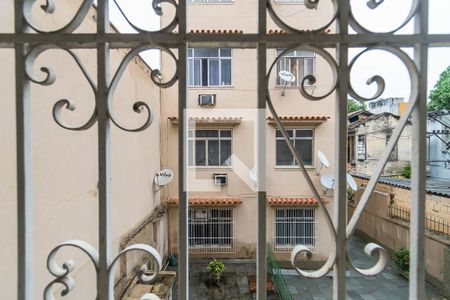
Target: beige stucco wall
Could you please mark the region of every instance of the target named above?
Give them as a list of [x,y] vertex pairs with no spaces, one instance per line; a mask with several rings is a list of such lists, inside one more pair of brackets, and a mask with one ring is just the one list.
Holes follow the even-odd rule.
[[[72,58],[64,52],[52,50],[44,53],[37,59],[34,70],[35,74],[42,78],[39,68],[43,66],[53,67],[56,75],[56,82],[48,88],[32,84],[31,91],[32,134],[33,224],[34,245],[33,249],[34,279],[34,299],[41,299],[44,287],[53,279],[46,268],[47,256],[53,247],[66,240],[79,239],[86,241],[98,249],[98,215],[97,126],[81,132],[68,131],[59,127],[52,118],[52,107],[58,99],[69,98],[76,106],[76,111],[63,114],[64,120],[73,125],[85,122],[93,111],[95,101],[93,92]],[[132,105],[137,100],[145,101],[155,114],[152,127],[140,133],[129,133],[121,131],[112,125],[111,145],[112,151],[112,221],[113,255],[117,254],[121,240],[128,234],[133,227],[142,222],[160,202],[159,193],[154,193],[152,183],[155,172],[160,169],[159,91],[150,80],[148,67],[139,60],[131,62],[115,93],[113,113],[118,121],[129,127],[141,124],[145,116],[133,112]],[[14,56],[12,51],[0,49],[0,82],[3,106],[0,110],[1,142],[0,169],[0,231],[2,238],[0,242],[0,283],[3,299],[16,299],[17,288],[16,173],[14,70]],[[96,290],[96,280],[94,268],[85,255],[75,250],[63,250],[59,262],[72,258],[76,261],[76,268],[73,273],[77,286],[66,298],[71,299],[94,299]],[[53,22],[48,15],[45,20],[47,24],[60,24],[75,12],[77,1],[58,1],[57,6],[57,16]],[[76,50],[91,77],[96,81],[96,51]],[[167,234],[167,220],[163,219],[157,229],[159,237],[157,248],[163,256],[166,252],[167,243],[163,242]],[[95,32],[94,12],[92,8],[85,20],[77,32]],[[111,50],[111,73],[115,71],[126,51]],[[11,22],[13,1],[2,2],[2,11],[11,12],[8,18],[1,20],[0,27]],[[151,226],[142,230],[152,230]],[[135,259],[130,258],[129,263]]]
[[[192,196],[209,196],[220,197],[227,196],[242,197],[243,203],[235,208],[237,248],[235,256],[246,257],[241,253],[255,253],[257,228],[255,192],[254,186],[249,180],[248,170],[255,166],[256,154],[261,145],[254,141],[255,129],[254,109],[257,105],[257,55],[255,49],[232,49],[232,85],[228,87],[189,87],[187,101],[191,116],[201,116],[244,117],[238,125],[197,125],[202,128],[233,128],[232,138],[233,168],[188,168],[195,173],[188,184]],[[276,67],[269,81],[269,90],[275,107],[280,116],[315,115],[325,115],[331,118],[320,124],[312,125],[303,123],[287,127],[296,128],[313,128],[315,137],[314,142],[314,166],[308,167],[308,172],[319,191],[323,190],[314,169],[320,165],[316,154],[319,149],[326,154],[331,164],[331,168],[321,172],[333,172],[335,137],[335,99],[334,94],[321,101],[310,101],[303,98],[296,88],[287,88],[285,95],[281,97],[281,88],[276,86]],[[257,1],[236,1],[232,3],[189,3],[188,8],[188,30],[205,29],[237,29],[249,34],[257,31]],[[272,196],[312,197],[312,193],[303,176],[298,168],[275,167],[275,126],[266,124],[267,140],[265,147],[267,152],[267,195]],[[167,118],[177,116],[178,85],[162,90],[161,124],[162,136],[162,156],[163,166],[174,170],[178,177],[178,124],[170,122]],[[331,1],[323,1],[319,10],[306,10],[304,5],[273,4],[277,11],[289,23],[301,28],[310,28],[317,26],[331,15]],[[328,90],[332,81],[330,68],[322,57],[318,56],[316,67],[317,81],[314,96],[325,94]],[[328,231],[321,212],[317,209],[318,232],[316,232],[318,245],[314,258],[321,259],[327,256]],[[170,211],[170,249],[176,252],[177,216],[177,209],[173,207]],[[198,109],[197,96],[203,93],[217,95],[217,103],[214,107]],[[168,56],[163,54],[161,68],[165,78],[169,78],[175,71],[174,63]],[[228,173],[228,186],[215,188],[211,179],[214,173]],[[273,240],[273,209],[267,206],[268,243]],[[172,182],[164,192],[164,198],[177,197],[177,182]],[[208,180],[206,188],[193,190],[195,186],[193,178]],[[268,49],[267,54],[268,67],[276,59],[276,49]],[[278,28],[268,15],[268,30]],[[328,208],[332,207],[332,192],[328,192]],[[166,24],[168,19],[163,16],[162,25]],[[266,116],[271,116],[270,112],[266,111]],[[167,16],[171,15],[168,9]]]

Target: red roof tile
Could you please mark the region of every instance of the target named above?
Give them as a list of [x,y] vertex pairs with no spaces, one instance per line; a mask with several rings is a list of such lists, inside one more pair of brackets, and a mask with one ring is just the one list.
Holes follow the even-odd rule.
[[[234,206],[238,205],[242,203],[242,199],[237,197],[191,197],[189,200],[189,205],[192,206]],[[172,197],[167,200],[168,205],[171,206],[178,206],[178,198],[176,197]]]
[[243,34],[243,30],[233,29],[222,29],[224,30],[218,29],[192,29],[191,28],[190,33],[215,34]]
[[297,205],[314,206],[318,204],[318,203],[317,199],[313,198],[304,198],[284,197],[267,197],[267,202],[268,204],[273,206],[290,205]]
[[[330,119],[330,116],[318,115],[299,115],[297,116],[279,116],[280,120],[285,121],[304,120],[326,120]],[[272,122],[274,120],[274,118],[270,116],[265,119]]]

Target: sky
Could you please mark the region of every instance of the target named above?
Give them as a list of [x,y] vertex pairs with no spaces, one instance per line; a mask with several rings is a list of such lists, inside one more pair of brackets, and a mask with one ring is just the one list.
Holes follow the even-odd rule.
[[[369,97],[377,91],[375,86],[367,86],[366,80],[375,75],[380,75],[385,79],[386,87],[382,97],[402,97],[408,100],[410,88],[410,81],[405,67],[394,55],[381,51],[372,51],[361,56],[351,72],[351,81],[355,90],[363,96]],[[405,20],[411,6],[412,0],[384,0],[375,11],[370,9],[366,6],[367,0],[351,0],[353,13],[359,22],[370,30],[381,32],[391,30],[399,26]],[[145,0],[117,0],[129,18],[138,26],[155,32],[159,27],[159,20],[151,6],[151,1]],[[430,0],[429,23],[429,32],[433,34],[450,33],[450,0]],[[440,75],[450,64],[450,48],[433,48],[429,50],[428,73],[428,92],[433,88]],[[131,33],[135,32],[127,23],[121,15],[114,3],[111,3],[111,21],[122,33]],[[159,58],[155,50],[143,54],[144,58],[152,68],[158,67]],[[408,34],[413,32],[413,21],[397,32],[401,34]],[[351,57],[360,51],[360,49],[352,49],[350,53]],[[403,50],[412,56],[412,48]],[[250,1],[248,0],[234,0],[238,1]]]

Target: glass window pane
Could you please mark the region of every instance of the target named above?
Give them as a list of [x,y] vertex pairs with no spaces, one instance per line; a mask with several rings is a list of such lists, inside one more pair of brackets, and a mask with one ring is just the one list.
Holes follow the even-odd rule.
[[283,140],[277,140],[276,143],[276,165],[283,166],[293,165],[293,157],[285,141]]
[[193,57],[193,50],[194,49],[190,48],[188,50],[188,57]]
[[194,50],[194,56],[197,57],[218,57],[218,49],[210,48],[197,48],[195,49]]
[[201,84],[201,60],[195,59],[194,62],[194,67],[193,74],[194,80],[193,85],[196,86],[200,86]]
[[312,157],[313,153],[312,148],[312,140],[296,140],[295,143],[295,147],[299,153],[305,165],[312,165]]
[[208,60],[206,59],[202,59],[201,62],[201,86],[208,86]]
[[200,166],[205,166],[206,164],[206,156],[205,158],[206,152],[206,148],[205,150],[206,145],[206,141],[201,140],[199,141],[195,141],[195,165]]
[[223,137],[231,137],[231,130],[221,130],[220,132],[220,136]]
[[224,166],[228,166],[231,165],[231,140],[221,140],[220,143],[220,165]]
[[221,85],[231,85],[231,59],[222,59],[221,62]]
[[194,61],[191,59],[189,59],[188,62],[188,73],[187,71],[188,77],[188,85],[193,86],[194,84]]
[[[276,137],[283,137],[283,136],[281,132],[281,130],[276,130]],[[293,137],[293,130],[286,130],[289,136],[292,137]]]
[[209,140],[208,143],[208,165],[211,166],[218,166],[219,164],[219,141],[217,140]]
[[308,130],[310,129],[304,130],[302,130],[298,129],[300,130],[296,130],[296,137],[313,137],[313,130]]
[[219,60],[214,59],[210,59],[209,62],[209,86],[216,86],[220,85],[219,72]]
[[307,59],[305,59],[305,76],[308,75],[314,75],[314,63],[315,59],[309,58]]
[[229,48],[221,48],[220,51],[220,56],[223,57],[231,57],[231,49]]

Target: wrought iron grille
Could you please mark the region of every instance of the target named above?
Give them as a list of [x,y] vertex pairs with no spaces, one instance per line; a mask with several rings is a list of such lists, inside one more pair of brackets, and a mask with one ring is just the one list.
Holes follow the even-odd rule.
[[[450,34],[433,35],[428,33],[428,0],[413,0],[407,17],[399,27],[389,32],[371,32],[355,19],[348,0],[330,0],[334,7],[333,15],[324,26],[308,32],[290,26],[277,14],[269,0],[260,0],[256,13],[258,17],[258,32],[241,34],[191,33],[187,31],[187,0],[153,0],[155,13],[162,14],[160,3],[167,3],[176,9],[175,17],[167,26],[156,32],[149,32],[126,20],[139,34],[109,33],[109,0],[97,0],[97,27],[95,33],[74,33],[86,16],[94,0],[83,0],[72,19],[55,31],[44,31],[32,21],[31,12],[35,0],[14,0],[14,33],[0,33],[0,47],[15,49],[17,151],[18,239],[18,293],[20,299],[32,299],[33,259],[31,165],[30,84],[51,85],[55,77],[49,68],[41,69],[46,76],[44,80],[35,79],[29,70],[40,53],[53,48],[61,49],[71,55],[85,75],[95,94],[95,108],[90,119],[82,126],[70,129],[60,118],[59,111],[73,108],[68,100],[56,102],[53,112],[55,121],[64,128],[81,131],[97,123],[99,190],[99,220],[98,233],[100,242],[98,251],[84,242],[72,241],[57,246],[49,255],[49,269],[55,277],[55,281],[66,285],[65,293],[69,293],[74,284],[70,276],[71,264],[67,263],[62,268],[53,263],[54,254],[63,246],[73,246],[81,249],[90,257],[97,271],[97,291],[99,300],[113,299],[112,273],[117,258],[112,258],[110,172],[110,129],[111,123],[126,131],[140,131],[150,126],[151,114],[149,107],[143,102],[137,102],[134,106],[135,111],[145,110],[148,114],[147,122],[138,128],[125,128],[110,113],[110,99],[126,65],[141,51],[154,48],[167,52],[177,64],[177,70],[173,77],[163,83],[158,80],[159,71],[155,70],[151,74],[156,86],[167,87],[178,81],[179,141],[179,174],[185,174],[186,162],[185,140],[186,122],[185,118],[187,77],[187,47],[209,47],[256,48],[258,59],[258,91],[257,109],[270,110],[290,149],[301,169],[326,218],[333,240],[327,262],[319,271],[309,272],[297,269],[300,274],[310,278],[321,277],[334,268],[333,299],[345,299],[345,272],[351,261],[347,259],[347,242],[354,232],[357,222],[408,119],[412,117],[413,126],[412,175],[410,299],[425,299],[424,232],[424,201],[418,201],[425,198],[427,60],[429,47],[450,46]],[[268,93],[268,78],[279,57],[267,70],[266,63],[267,48],[286,49],[281,56],[295,49],[315,52],[326,60],[334,74],[332,88],[324,95],[310,95],[304,85],[315,80],[314,76],[306,76],[299,88],[301,95],[309,100],[318,101],[331,94],[336,93],[336,186],[333,219],[327,212],[316,189],[305,170],[302,159],[291,142],[278,117]],[[375,173],[370,180],[353,216],[347,225],[346,217],[346,167],[347,95],[360,100],[369,100],[358,95],[350,85],[349,74],[355,61],[363,54],[376,49],[390,52],[404,63],[409,73],[412,89],[408,107],[391,137]],[[257,299],[266,299],[266,193],[264,189],[265,173],[265,151],[263,147],[259,151],[257,172],[259,181],[258,206],[257,288]],[[179,271],[178,282],[180,299],[188,299],[188,212],[186,183],[184,176],[179,176]],[[78,48],[97,49],[97,80],[91,80],[72,49]],[[369,254],[378,251],[381,257],[373,268],[366,270],[355,268],[358,272],[368,276],[380,273],[386,262],[386,254],[380,246],[369,243],[364,250]],[[115,74],[110,81],[109,56],[111,49],[132,49],[123,60]],[[267,34],[267,12],[279,27],[288,33],[280,35]],[[123,251],[138,250],[148,252],[159,261],[159,254],[150,246],[135,245]],[[376,75],[368,80],[379,87],[373,98],[379,97],[384,88],[384,80]],[[394,34],[412,20],[416,26],[413,34]],[[57,2],[48,0],[41,7],[46,13],[53,14]],[[299,245],[292,251],[292,262],[301,253],[311,251],[305,246]],[[366,48],[349,63],[349,48]],[[320,0],[304,0],[306,8],[315,9]],[[369,7],[375,10],[384,0],[367,0]],[[414,59],[410,58],[400,47],[414,47]],[[324,34],[333,22],[337,24],[337,33]],[[265,144],[265,131],[260,129],[258,136],[260,143]],[[259,128],[265,128],[265,115],[258,117]],[[334,48],[337,56],[330,55],[324,48]],[[52,298],[50,287],[46,292],[46,298]],[[171,49],[178,49],[178,55],[173,54]],[[357,34],[349,34],[350,26]],[[148,281],[153,278],[141,278]]]

